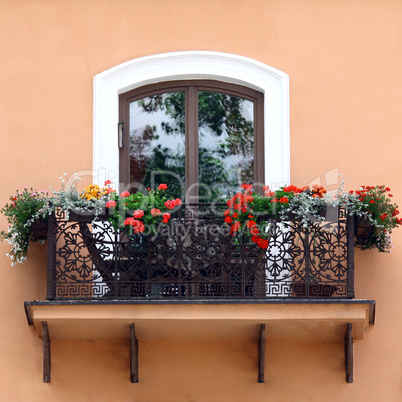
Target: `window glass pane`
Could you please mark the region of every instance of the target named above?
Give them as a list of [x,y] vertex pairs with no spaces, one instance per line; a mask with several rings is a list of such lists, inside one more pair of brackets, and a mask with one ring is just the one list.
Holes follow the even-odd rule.
[[200,201],[215,201],[221,198],[227,198],[237,191],[239,186],[243,183],[254,183],[254,105],[252,101],[236,96],[223,93],[204,91],[199,91],[198,96],[199,176],[199,189]]
[[185,189],[185,93],[181,91],[159,94],[143,98],[130,103],[130,181],[133,192],[141,183],[147,188],[153,188],[162,182],[168,184],[169,193],[180,197]]

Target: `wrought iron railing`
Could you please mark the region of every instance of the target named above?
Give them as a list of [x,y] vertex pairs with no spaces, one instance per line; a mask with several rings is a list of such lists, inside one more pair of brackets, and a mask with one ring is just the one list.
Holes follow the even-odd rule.
[[354,270],[354,220],[343,209],[332,211],[332,216],[323,221],[311,221],[307,230],[300,220],[290,218],[286,221],[269,220],[268,228],[270,236],[268,250],[260,249],[245,236],[232,237],[229,228],[223,221],[224,204],[187,204],[180,207],[168,224],[161,225],[157,234],[128,236],[115,231],[104,215],[92,224],[93,216],[85,214],[78,215],[71,213],[68,220],[63,212],[51,217],[48,240],[48,285],[47,298],[51,300],[70,299],[179,299],[237,299],[304,298],[354,298],[353,280]]

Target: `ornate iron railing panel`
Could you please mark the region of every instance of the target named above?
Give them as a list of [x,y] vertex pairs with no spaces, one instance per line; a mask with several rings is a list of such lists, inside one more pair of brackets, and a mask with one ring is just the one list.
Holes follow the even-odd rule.
[[114,231],[105,216],[92,224],[92,216],[72,214],[68,220],[63,213],[51,218],[49,234],[48,277],[48,299],[153,299],[166,298],[189,299],[248,299],[312,297],[335,298],[353,297],[353,253],[354,239],[353,220],[341,209],[330,220],[310,222],[308,231],[299,220],[278,221],[270,219],[268,227],[270,237],[268,249],[264,250],[249,241],[249,236],[232,236],[229,228],[223,221],[223,212],[225,205],[198,204],[181,206],[168,223],[160,226],[157,234],[128,236]]

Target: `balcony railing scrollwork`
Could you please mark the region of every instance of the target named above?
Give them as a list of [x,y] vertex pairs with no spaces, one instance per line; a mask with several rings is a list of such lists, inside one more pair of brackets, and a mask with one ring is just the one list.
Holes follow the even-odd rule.
[[302,226],[302,221],[290,218],[286,221],[269,220],[269,247],[265,250],[252,243],[246,235],[232,236],[229,228],[223,221],[224,204],[185,204],[178,209],[167,224],[160,225],[156,234],[138,234],[130,236],[115,231],[107,220],[107,216],[100,216],[98,221],[92,222],[93,216],[71,214],[68,220],[63,212],[51,217],[48,243],[48,300],[73,299],[158,299],[162,298],[181,299],[259,299],[282,298],[354,298],[353,283],[354,257],[354,220],[342,209],[324,221],[311,222],[308,229]]

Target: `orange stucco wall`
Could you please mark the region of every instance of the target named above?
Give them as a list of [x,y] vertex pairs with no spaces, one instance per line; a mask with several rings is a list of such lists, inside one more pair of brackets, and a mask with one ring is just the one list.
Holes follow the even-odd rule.
[[[395,202],[402,204],[401,162],[402,24],[402,2],[398,0],[317,1],[313,0],[80,0],[0,0],[0,116],[2,184],[0,188],[0,202],[5,203],[16,187],[59,188],[59,175],[92,168],[92,148],[93,76],[122,62],[143,56],[179,50],[212,50],[247,56],[286,72],[290,78],[291,173],[293,185],[305,185],[319,176],[325,186],[325,172],[337,169],[344,174],[347,189],[362,185],[385,184],[392,188]],[[128,362],[127,345],[123,343],[56,341],[52,342],[52,384],[42,384],[42,345],[34,330],[27,326],[23,308],[23,301],[45,298],[45,247],[33,246],[27,263],[12,268],[5,255],[10,246],[0,243],[0,357],[0,400],[5,401],[279,401],[402,401],[402,299],[400,288],[402,281],[402,230],[392,236],[395,247],[390,254],[356,251],[355,289],[357,298],[376,299],[376,324],[355,346],[355,380],[353,384],[345,383],[342,340],[335,344],[295,342],[277,339],[267,343],[266,383],[256,383],[256,350],[254,342],[212,341],[193,340],[186,342],[140,340],[140,384],[128,382]]]

